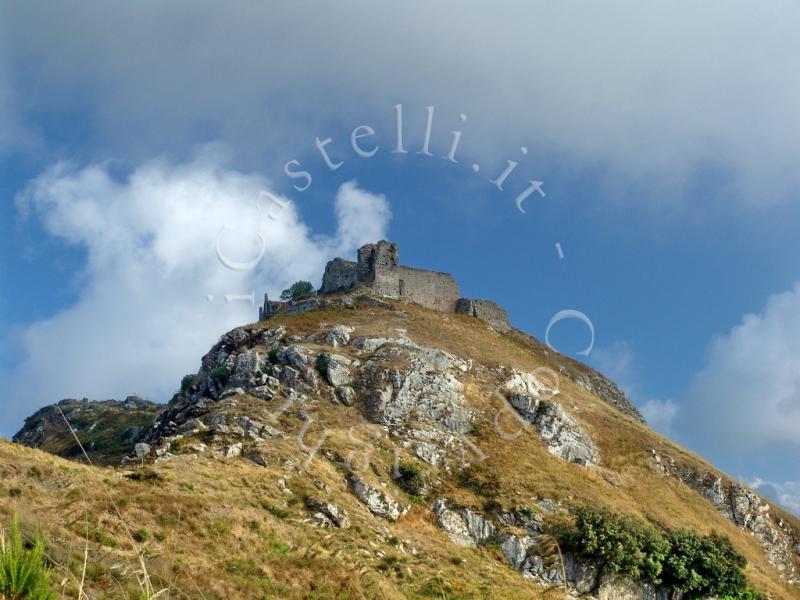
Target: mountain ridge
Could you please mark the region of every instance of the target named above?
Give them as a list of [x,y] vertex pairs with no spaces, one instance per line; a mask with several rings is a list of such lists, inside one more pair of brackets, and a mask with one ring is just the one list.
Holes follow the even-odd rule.
[[[475,565],[500,564],[520,578],[515,586],[530,586],[531,598],[543,593],[541,586],[564,586],[563,576],[537,559],[535,540],[549,519],[567,519],[582,507],[603,507],[668,529],[681,528],[705,534],[721,530],[748,559],[747,575],[757,587],[777,598],[798,598],[796,578],[798,521],[690,453],[649,429],[633,414],[626,414],[608,399],[620,401],[606,378],[519,332],[499,333],[472,316],[431,310],[396,300],[369,296],[360,291],[324,297],[315,310],[284,314],[228,332],[203,358],[200,372],[184,378],[179,391],[129,458],[128,469],[145,462],[157,477],[165,469],[181,484],[180,465],[198,463],[227,480],[232,464],[269,473],[268,513],[308,524],[291,540],[320,528],[342,532],[348,522],[371,528],[390,527],[383,540],[419,532],[420,519],[434,526],[438,552],[480,551]],[[620,583],[600,573],[597,566],[568,552],[564,569],[570,594],[584,593],[600,598],[680,598],[676,593],[640,582]],[[479,592],[480,584],[470,580],[461,587],[454,577],[445,582],[453,597],[502,597]],[[415,597],[410,582],[397,582],[394,566],[389,566],[392,593]],[[395,547],[382,542],[371,556],[379,564]],[[492,581],[508,581],[493,570]]]

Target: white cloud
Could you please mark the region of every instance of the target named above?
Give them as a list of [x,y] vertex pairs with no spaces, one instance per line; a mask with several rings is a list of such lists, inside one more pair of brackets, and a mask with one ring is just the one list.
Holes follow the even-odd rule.
[[[159,159],[142,165],[121,182],[110,175],[108,164],[77,168],[60,163],[35,179],[18,199],[20,208],[40,218],[48,234],[85,248],[87,256],[77,303],[48,319],[31,324],[22,335],[23,364],[5,378],[4,423],[9,427],[36,407],[66,397],[123,397],[131,392],[162,401],[168,400],[183,373],[196,371],[200,358],[222,333],[235,326],[256,320],[256,308],[246,301],[223,302],[224,294],[256,294],[256,303],[266,289],[274,294],[297,278],[318,282],[326,260],[338,255],[352,255],[358,245],[384,237],[390,216],[387,199],[359,188],[352,182],[341,185],[333,207],[338,219],[337,233],[331,237],[312,235],[292,203],[273,219],[268,218],[269,203],[258,203],[259,194],[270,186],[262,177],[224,168],[218,150],[211,148],[190,163],[173,164]],[[219,239],[223,257],[244,262],[256,256],[261,245],[256,234],[263,236],[266,253],[254,271],[232,271],[221,264],[214,251],[222,225],[230,227]]]
[[746,314],[740,323],[725,335],[716,338],[711,344],[707,364],[693,379],[684,407],[682,427],[696,439],[725,450],[745,451],[774,444],[789,444],[795,447],[800,446],[800,282],[791,291],[771,296],[760,314]]
[[611,345],[595,347],[590,355],[590,361],[595,368],[611,379],[619,386],[629,394],[634,385],[634,353],[629,341],[615,341]]
[[[643,193],[669,185],[675,200],[708,166],[725,181],[718,195],[726,207],[737,196],[758,205],[787,198],[800,182],[800,138],[795,133],[800,123],[800,6],[788,0],[768,4],[721,1],[653,3],[619,0],[594,4],[569,2],[433,3],[420,12],[416,3],[340,3],[310,7],[304,3],[139,2],[112,6],[104,3],[54,4],[34,1],[4,4],[0,25],[0,41],[21,120],[30,125],[42,114],[80,115],[86,142],[101,150],[178,151],[207,131],[232,143],[255,164],[271,148],[281,165],[300,148],[312,151],[313,138],[334,126],[369,122],[391,136],[393,104],[406,102],[408,138],[422,136],[425,105],[437,105],[434,140],[442,151],[454,126],[464,129],[462,149],[500,165],[524,143],[541,145],[542,153],[527,165],[537,171],[550,156],[552,166],[602,167],[607,179],[597,182],[598,195],[639,186]],[[466,124],[456,118],[461,110],[470,116]]]
[[679,409],[677,404],[670,399],[663,400],[655,399],[650,399],[639,406],[640,410],[650,427],[666,435],[673,435],[673,425]]

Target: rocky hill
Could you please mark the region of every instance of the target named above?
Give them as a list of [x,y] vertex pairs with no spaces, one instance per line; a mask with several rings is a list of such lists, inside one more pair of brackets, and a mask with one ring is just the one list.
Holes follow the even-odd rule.
[[335,294],[306,312],[275,314],[272,319],[231,330],[202,358],[200,371],[183,378],[179,391],[137,443],[125,440],[130,453],[123,468],[92,469],[19,446],[0,444],[0,511],[22,513],[27,526],[42,529],[69,592],[74,592],[81,573],[83,540],[89,539],[89,597],[133,594],[142,581],[189,598],[533,598],[672,599],[706,597],[735,598],[799,598],[800,522],[708,464],[649,429],[615,385],[588,367],[564,357],[518,331],[499,332],[470,315],[432,310],[406,302]]
[[124,400],[105,400],[101,401],[66,399],[55,405],[46,406],[27,418],[23,427],[13,438],[14,442],[43,450],[66,458],[83,460],[84,455],[69,427],[76,432],[92,463],[103,465],[118,464],[123,457],[130,453],[132,447],[142,439],[152,425],[157,414],[162,410],[163,406],[135,396],[129,396]]

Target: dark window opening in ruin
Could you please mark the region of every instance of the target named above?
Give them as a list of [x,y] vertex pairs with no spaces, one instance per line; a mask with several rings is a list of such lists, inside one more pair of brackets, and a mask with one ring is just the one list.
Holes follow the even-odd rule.
[[403,279],[399,279],[399,295],[404,297],[405,293],[405,283]]

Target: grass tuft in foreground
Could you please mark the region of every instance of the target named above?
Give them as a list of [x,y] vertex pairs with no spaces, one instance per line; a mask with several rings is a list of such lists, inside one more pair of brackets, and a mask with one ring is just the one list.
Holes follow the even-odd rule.
[[50,583],[50,570],[46,564],[44,543],[41,537],[37,537],[31,546],[27,546],[24,542],[19,521],[15,518],[12,522],[11,528],[7,540],[5,531],[0,531],[0,598],[11,600],[55,600],[57,596]]

